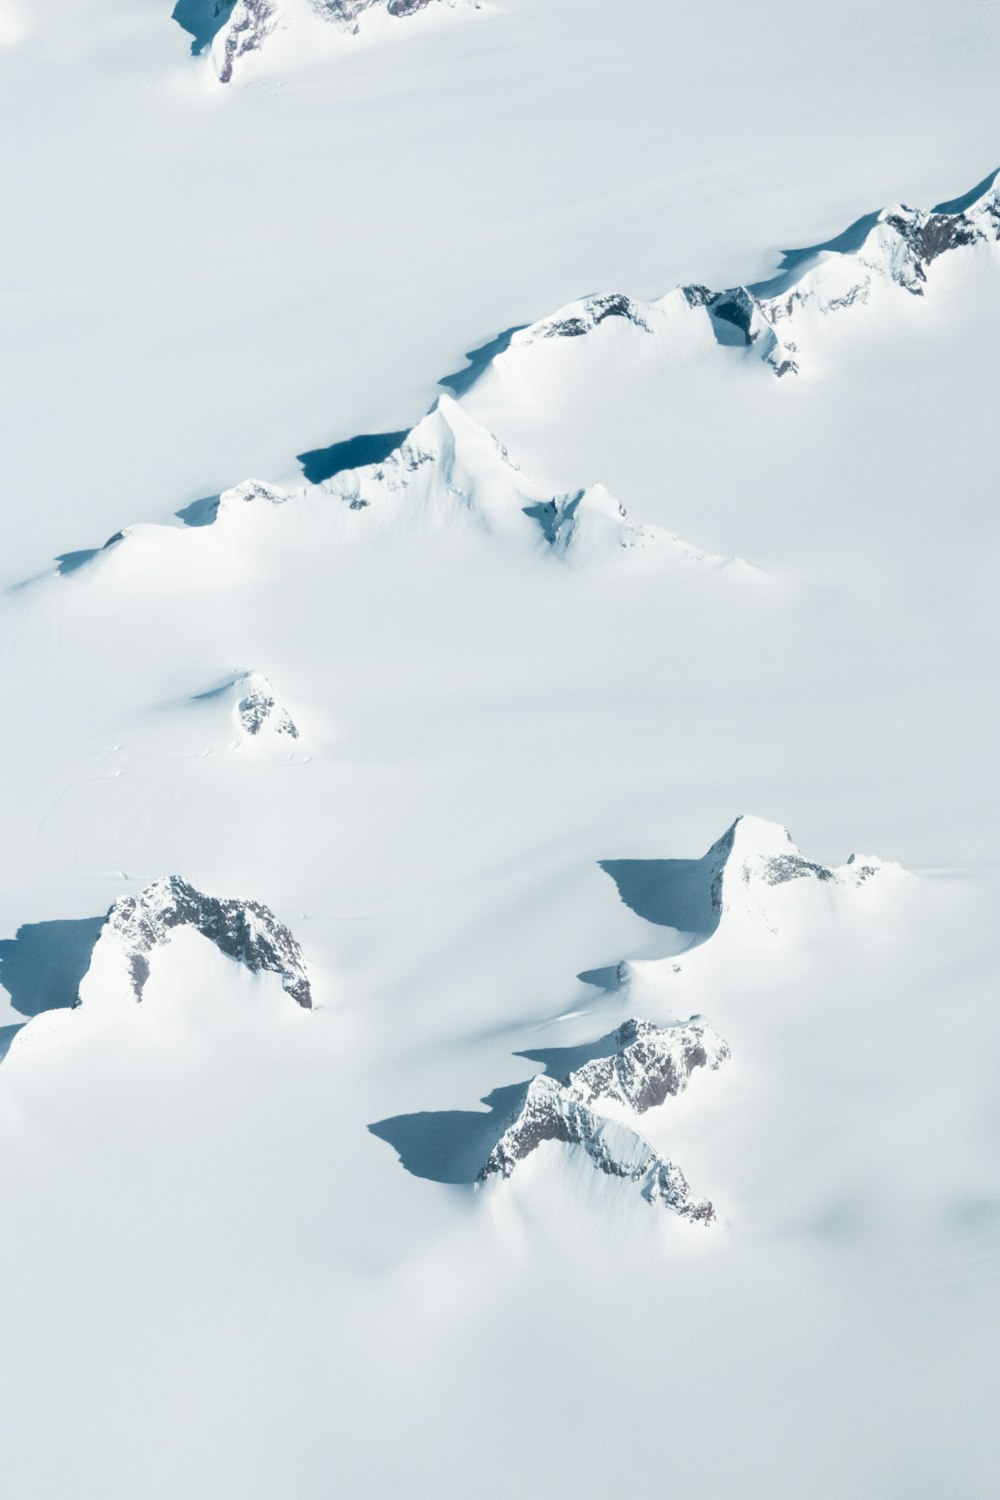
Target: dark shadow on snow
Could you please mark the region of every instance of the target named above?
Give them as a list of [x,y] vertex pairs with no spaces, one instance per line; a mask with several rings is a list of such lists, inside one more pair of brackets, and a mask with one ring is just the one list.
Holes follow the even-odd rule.
[[572,1046],[526,1049],[513,1055],[541,1063],[547,1075],[563,1081],[572,1073],[594,1059],[607,1057],[615,1053],[619,1045],[614,1031],[588,1043]]
[[1000,168],[993,170],[979,183],[968,192],[955,199],[935,205],[932,212],[936,214],[962,214],[969,208],[991,188],[1000,174]]
[[705,857],[698,860],[617,860],[599,861],[600,867],[614,880],[623,903],[646,921],[707,938],[718,928],[720,914],[713,903],[712,890],[715,867],[712,861]]
[[495,338],[478,348],[466,353],[467,367],[457,372],[440,378],[438,384],[448,390],[454,397],[459,398],[472,387],[494,359],[506,351],[514,335],[527,325],[516,325],[499,334]]
[[297,457],[308,483],[318,484],[342,472],[383,462],[404,442],[408,435],[407,431],[376,434],[362,434],[326,447],[301,453]]
[[576,977],[582,982],[602,990],[609,991],[617,990],[620,985],[618,964],[578,973]]
[[370,1132],[393,1147],[405,1169],[413,1175],[432,1181],[454,1185],[475,1183],[490,1153],[523,1097],[526,1085],[522,1083],[495,1089],[481,1101],[488,1106],[488,1111],[457,1111],[423,1112],[389,1118],[369,1125]]
[[77,1003],[79,986],[89,967],[92,951],[105,920],[103,916],[82,919],[52,921],[22,925],[14,938],[0,941],[0,982],[9,994],[13,1008],[27,1018],[49,1009],[71,1007]]
[[216,34],[227,22],[234,8],[235,0],[177,0],[171,17],[193,38],[191,50],[193,55],[199,55],[211,42]]
[[216,494],[195,500],[176,512],[174,516],[183,521],[187,527],[201,527],[210,525],[215,521],[218,510],[220,495]]
[[99,555],[101,548],[92,548],[79,550],[60,555],[55,558],[57,565],[57,570],[60,575],[67,575],[76,571]]
[[68,575],[83,567],[103,552],[109,550],[124,540],[124,532],[119,531],[107,540],[101,548],[83,549],[56,556],[57,570],[60,575]]

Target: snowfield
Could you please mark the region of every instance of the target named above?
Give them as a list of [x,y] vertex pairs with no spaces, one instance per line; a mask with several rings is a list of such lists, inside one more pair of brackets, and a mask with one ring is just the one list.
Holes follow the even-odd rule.
[[1000,335],[1000,24],[982,4],[784,7],[668,9],[658,0],[395,4],[171,0],[0,0],[5,364],[0,642],[4,870],[0,879],[0,1253],[4,1483],[15,1500],[235,1500],[676,1493],[694,1500],[996,1500],[1000,1306],[997,573],[1000,539],[993,444]]

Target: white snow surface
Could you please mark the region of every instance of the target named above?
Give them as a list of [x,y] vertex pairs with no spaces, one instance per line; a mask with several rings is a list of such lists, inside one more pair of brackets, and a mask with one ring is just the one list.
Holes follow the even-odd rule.
[[[1000,319],[991,173],[1000,159],[1000,21],[981,2],[667,7],[659,0],[506,0],[395,17],[372,5],[354,34],[290,1],[221,87],[219,37],[198,55],[161,0],[0,0],[0,185],[11,231],[2,238],[4,479],[0,668],[4,867],[0,881],[0,1253],[4,1486],[18,1500],[232,1500],[680,1493],[693,1500],[994,1500],[1000,1265],[997,742],[997,483],[993,453]],[[268,908],[300,944],[313,1010],[182,923],[156,948],[137,1004],[103,918],[168,873]],[[716,1061],[651,1109],[570,1092],[633,1017],[668,1035],[709,1027]],[[476,1179],[525,1091],[597,1114],[596,1132],[636,1180],[596,1168],[584,1140],[544,1140],[503,1180]],[[715,1211],[708,1225],[644,1200],[640,1183],[674,1171]],[[972,220],[984,233],[914,266],[936,214]],[[683,288],[733,293],[732,320]],[[254,735],[240,713],[245,700],[272,704]]]

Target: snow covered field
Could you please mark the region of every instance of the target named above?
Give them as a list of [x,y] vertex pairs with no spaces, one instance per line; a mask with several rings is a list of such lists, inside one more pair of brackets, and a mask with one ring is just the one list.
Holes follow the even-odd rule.
[[290,0],[221,84],[226,32],[197,58],[166,0],[0,0],[4,473],[0,675],[4,856],[0,887],[0,1222],[4,1478],[15,1500],[225,1500],[671,1493],[785,1500],[996,1500],[1000,1194],[996,565],[1000,547],[993,445],[1000,338],[999,22],[983,3],[669,8],[660,1],[529,0],[362,15],[355,36]]

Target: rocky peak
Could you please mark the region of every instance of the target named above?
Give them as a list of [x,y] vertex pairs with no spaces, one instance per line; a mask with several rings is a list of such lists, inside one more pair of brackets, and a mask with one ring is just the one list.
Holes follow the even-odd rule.
[[688,1220],[708,1224],[715,1218],[713,1206],[708,1200],[694,1196],[680,1168],[660,1157],[636,1131],[589,1108],[553,1078],[538,1076],[526,1085],[522,1102],[507,1124],[480,1173],[483,1183],[495,1177],[509,1179],[518,1164],[548,1140],[581,1147],[597,1170],[633,1183],[647,1203],[658,1203]]
[[639,302],[619,293],[589,297],[568,305],[557,313],[517,332],[497,358],[504,360],[542,341],[587,336],[612,318],[659,339],[673,352],[680,344],[678,310],[707,315],[717,343],[748,348],[779,377],[799,372],[802,360],[801,340],[815,332],[799,315],[807,311],[823,315],[868,302],[880,284],[895,285],[918,297],[925,293],[928,267],[948,252],[982,243],[1000,244],[1000,170],[963,197],[925,212],[899,205],[868,216],[825,245],[788,253],[780,273],[764,282],[717,291],[700,284],[688,284],[652,303]]
[[599,1101],[616,1102],[640,1115],[685,1090],[694,1071],[703,1067],[715,1072],[730,1056],[729,1045],[701,1018],[697,1016],[682,1024],[660,1027],[646,1020],[630,1019],[621,1025],[615,1035],[616,1051],[607,1056],[591,1060],[569,1075],[565,1082],[567,1090],[589,1105]]
[[844,886],[859,886],[884,868],[883,862],[873,856],[859,862],[853,855],[844,867],[830,868],[804,858],[786,830],[780,825],[761,818],[741,815],[712,847],[704,859],[710,864],[712,904],[720,915],[739,902],[741,892],[757,886],[776,887],[800,880],[810,880]]
[[254,973],[273,972],[280,974],[284,989],[301,1007],[312,1008],[311,988],[300,947],[294,936],[269,908],[254,901],[223,900],[203,894],[176,875],[158,879],[135,896],[123,896],[111,907],[94,952],[103,946],[116,949],[126,959],[133,995],[140,1001],[150,971],[149,954],[168,943],[174,930],[182,926],[192,927],[227,956]]
[[681,1169],[661,1158],[636,1130],[607,1114],[600,1106],[615,1105],[640,1115],[684,1091],[695,1069],[717,1070],[730,1055],[729,1047],[701,1017],[692,1017],[687,1023],[663,1027],[635,1018],[625,1021],[614,1035],[614,1050],[588,1061],[561,1081],[543,1074],[530,1080],[479,1176],[510,1178],[516,1166],[544,1142],[552,1140],[581,1147],[598,1170],[634,1182],[647,1202],[658,1202],[687,1218],[706,1223],[714,1219],[714,1209],[707,1200],[693,1196]]
[[294,739],[299,738],[299,732],[290,715],[278,699],[270,682],[263,674],[253,672],[245,674],[238,684],[241,695],[236,705],[235,713],[241,729],[249,736],[256,737],[265,732]]

